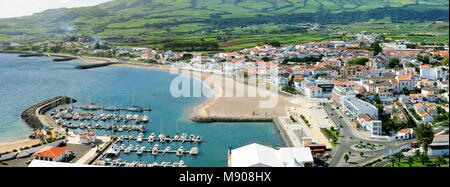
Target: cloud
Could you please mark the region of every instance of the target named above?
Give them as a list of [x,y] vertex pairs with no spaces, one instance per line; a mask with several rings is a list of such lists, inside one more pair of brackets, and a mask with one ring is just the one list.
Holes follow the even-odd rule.
[[4,18],[17,17],[31,15],[35,13],[41,12],[48,9],[63,8],[70,8],[88,6],[93,6],[102,3],[107,2],[112,0],[0,0],[0,18]]

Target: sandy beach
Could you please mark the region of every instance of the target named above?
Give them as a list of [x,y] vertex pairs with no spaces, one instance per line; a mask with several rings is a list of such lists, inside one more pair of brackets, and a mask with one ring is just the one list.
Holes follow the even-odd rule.
[[14,149],[18,150],[21,148],[28,147],[26,146],[30,147],[33,145],[38,144],[40,141],[40,139],[24,139],[26,140],[21,140],[10,142],[0,143],[0,153],[2,153],[14,150]]
[[[189,118],[198,117],[218,117],[241,118],[271,118],[286,114],[285,107],[292,106],[292,101],[294,98],[279,93],[277,89],[275,90],[257,89],[257,86],[234,80],[229,77],[217,74],[207,73],[203,73],[193,70],[182,70],[178,69],[177,73],[184,74],[206,81],[212,85],[215,93],[213,98],[210,98],[199,106],[194,107],[189,116]],[[126,63],[114,64],[111,66],[142,68],[165,71],[171,71],[171,65],[142,64],[131,62],[124,62]],[[109,62],[107,59],[88,57],[79,57],[79,60],[87,62],[99,63]],[[271,98],[276,98],[277,102],[276,106],[269,108],[261,108],[260,106],[261,102],[268,101]],[[251,90],[258,90],[255,97],[250,94]],[[233,82],[233,84],[226,84],[226,82]],[[232,96],[227,94],[231,92]]]

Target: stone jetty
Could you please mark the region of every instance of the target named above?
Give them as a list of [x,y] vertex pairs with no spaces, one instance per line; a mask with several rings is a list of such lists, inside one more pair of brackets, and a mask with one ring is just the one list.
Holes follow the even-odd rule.
[[59,96],[41,102],[34,105],[30,107],[23,111],[21,115],[22,119],[25,122],[32,128],[36,130],[43,127],[43,125],[41,121],[37,115],[44,115],[45,113],[53,108],[63,104],[67,104],[76,102],[76,100],[65,96]]

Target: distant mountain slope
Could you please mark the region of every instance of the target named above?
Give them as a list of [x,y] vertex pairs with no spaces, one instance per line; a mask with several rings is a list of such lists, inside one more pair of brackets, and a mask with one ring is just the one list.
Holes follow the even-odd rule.
[[154,34],[171,33],[182,33],[208,30],[233,26],[244,26],[254,24],[260,24],[272,22],[277,23],[298,23],[313,22],[327,24],[331,23],[342,24],[374,20],[385,20],[396,22],[411,20],[448,20],[448,0],[116,0],[95,6],[80,8],[51,10],[25,17],[8,19],[0,19],[0,34],[21,34],[54,33],[65,32],[74,30],[79,33],[101,35],[107,37],[112,37],[122,34],[134,35],[146,31]]

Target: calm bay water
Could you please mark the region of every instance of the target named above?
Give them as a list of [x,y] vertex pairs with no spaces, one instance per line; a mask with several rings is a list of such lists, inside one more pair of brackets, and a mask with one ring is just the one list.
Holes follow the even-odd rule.
[[[161,128],[161,119],[163,133],[173,136],[176,132],[176,125],[178,121],[178,133],[201,135],[204,141],[200,144],[182,143],[159,144],[162,149],[169,145],[174,149],[182,146],[188,150],[195,145],[199,147],[199,156],[187,156],[178,157],[173,154],[160,155],[156,157],[152,156],[148,153],[138,157],[134,152],[128,155],[118,155],[121,159],[126,161],[141,160],[149,162],[158,161],[168,161],[173,162],[182,159],[189,166],[226,166],[227,152],[229,145],[235,148],[254,142],[269,146],[282,146],[279,136],[271,123],[224,123],[202,124],[192,122],[184,119],[185,111],[205,101],[206,97],[192,98],[173,98],[170,93],[170,82],[179,75],[161,71],[123,67],[106,67],[84,70],[74,69],[75,65],[86,64],[80,61],[60,62],[53,62],[51,58],[39,57],[19,58],[17,54],[0,54],[0,142],[14,141],[26,138],[32,131],[20,118],[20,113],[28,107],[43,100],[64,94],[78,100],[78,104],[87,104],[91,101],[100,105],[115,105],[126,108],[132,104],[147,108],[151,108],[154,110],[146,113],[150,118],[151,122],[146,124],[148,128],[145,138],[152,132],[158,135]],[[153,147],[154,143],[143,142],[139,145],[149,148]],[[138,143],[123,141],[126,145],[131,144],[135,145]],[[125,133],[136,136],[138,133]],[[98,135],[107,133],[98,131]]]

